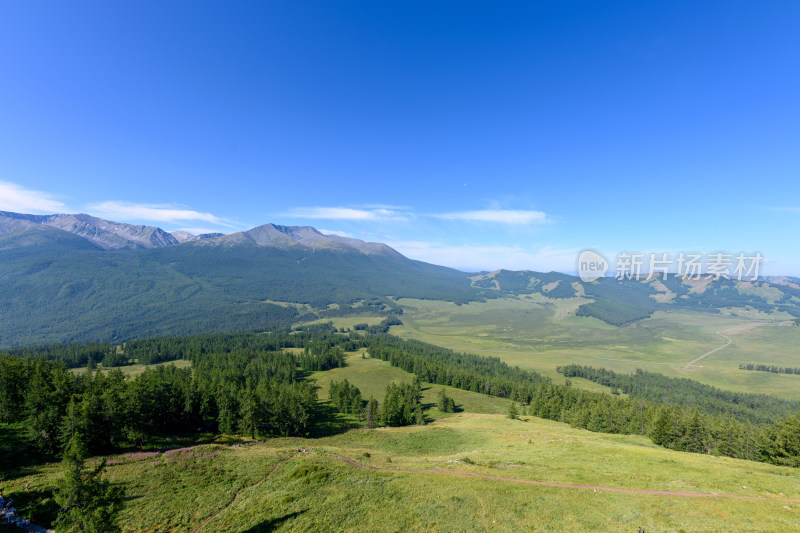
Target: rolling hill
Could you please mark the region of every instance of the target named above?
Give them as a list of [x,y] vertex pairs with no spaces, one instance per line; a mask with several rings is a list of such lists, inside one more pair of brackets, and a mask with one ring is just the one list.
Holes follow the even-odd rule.
[[590,283],[583,282],[576,276],[555,272],[515,271],[500,270],[472,277],[474,286],[510,296],[541,294],[550,299],[559,299],[583,296],[591,300],[577,308],[578,316],[595,317],[611,325],[622,326],[647,318],[657,311],[685,309],[715,313],[724,308],[744,308],[768,313],[784,312],[800,321],[800,289],[795,278],[784,277],[744,281],[721,278],[717,280],[700,279],[696,280],[656,274],[651,280],[643,276],[631,279],[602,278]]

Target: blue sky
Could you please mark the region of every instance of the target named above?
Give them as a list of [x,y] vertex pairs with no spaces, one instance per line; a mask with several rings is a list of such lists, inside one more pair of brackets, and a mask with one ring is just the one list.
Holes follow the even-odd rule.
[[31,2],[0,3],[0,209],[35,213],[84,212],[119,221],[156,225],[171,230],[231,232],[269,222],[306,226],[390,244],[411,257],[465,269],[573,270],[576,253],[590,246],[612,257],[619,252],[762,252],[766,273],[799,275],[800,178],[800,4],[796,2],[237,2]]

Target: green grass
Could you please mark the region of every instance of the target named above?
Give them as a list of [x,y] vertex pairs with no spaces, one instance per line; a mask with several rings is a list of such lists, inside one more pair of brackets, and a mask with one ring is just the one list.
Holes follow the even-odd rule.
[[[649,531],[792,531],[800,521],[800,504],[778,498],[800,499],[800,484],[796,470],[745,461],[669,451],[655,446],[646,438],[591,433],[540,419],[513,421],[501,415],[462,413],[421,426],[346,432],[319,439],[277,439],[239,447],[208,445],[181,452],[140,457],[109,457],[108,478],[125,486],[128,495],[122,517],[123,531],[191,531],[214,515],[201,531],[553,531],[636,531],[639,526]],[[456,476],[438,472],[404,472],[400,470],[433,468],[527,480],[637,489],[762,496],[766,500],[744,500],[616,493],[603,490],[538,486],[503,480]],[[60,467],[56,464],[36,467],[7,485],[9,491],[30,481],[32,490],[47,492],[54,484]],[[347,464],[333,454],[341,454],[362,464],[390,471],[363,470]]]
[[[414,375],[391,366],[388,362],[367,357],[363,359],[360,351],[346,354],[346,367],[314,373],[309,377],[317,382],[319,389],[319,398],[324,401],[328,399],[328,389],[331,381],[341,381],[345,378],[360,389],[363,398],[367,399],[371,396],[383,403],[386,387],[393,382],[413,382]],[[447,395],[453,398],[457,406],[467,412],[504,414],[508,412],[510,404],[509,400],[461,390],[456,388],[423,382],[423,403],[427,408],[426,415],[433,417],[450,416],[450,414],[441,413],[436,406],[438,390],[444,389]]]
[[[167,362],[149,365],[136,364],[110,368],[98,367],[98,370],[107,372],[117,367],[125,375],[132,378],[137,376],[144,372],[147,369],[154,368],[163,365],[173,365],[179,368],[186,368],[191,367],[191,360],[176,360]],[[70,370],[75,373],[85,372],[85,368],[75,368]]]
[[[670,451],[653,445],[647,437],[600,434],[571,428],[563,424],[527,417],[515,422],[505,416],[509,401],[445,387],[465,411],[445,416],[432,406],[438,386],[423,385],[429,425],[349,431],[342,425],[325,437],[310,439],[286,438],[234,446],[210,444],[170,453],[123,454],[109,457],[108,478],[125,486],[127,497],[121,519],[124,531],[193,531],[203,523],[202,531],[564,531],[634,531],[640,526],[649,531],[790,531],[800,522],[800,504],[779,499],[800,499],[800,482],[795,469],[724,458]],[[330,380],[349,379],[367,395],[381,397],[387,383],[414,379],[412,375],[356,352],[347,354],[347,367],[313,374],[324,402]],[[628,494],[589,489],[537,486],[507,480],[457,476],[440,472],[408,472],[404,470],[432,468],[514,479],[644,490],[659,490],[761,496],[766,500],[747,500]],[[20,488],[30,481],[32,499],[45,507],[44,520],[56,513],[49,495],[60,473],[59,463],[25,467],[20,476],[6,483],[6,492],[24,503],[26,495]],[[334,455],[342,455],[378,470],[358,469]]]
[[[800,383],[792,376],[741,371],[738,364],[751,362],[800,367],[800,327],[787,325],[786,317],[736,309],[715,314],[686,311],[657,312],[651,318],[623,327],[612,326],[594,318],[574,316],[574,309],[584,300],[580,298],[549,300],[537,294],[529,297],[507,298],[459,305],[438,301],[401,299],[397,302],[404,307],[403,326],[393,326],[390,332],[402,337],[416,339],[458,350],[499,357],[510,364],[539,371],[560,383],[564,380],[554,372],[558,365],[575,364],[606,368],[621,372],[632,372],[639,368],[672,376],[686,377],[729,390],[771,394],[792,399],[800,399]],[[733,344],[707,357],[688,370],[685,364],[724,343],[715,331],[721,331],[733,339]],[[586,383],[572,381],[576,386],[589,387]]]
[[369,325],[376,325],[386,318],[385,316],[373,315],[347,315],[349,316],[322,318],[309,322],[305,322],[304,325],[310,325],[326,323],[332,323],[333,327],[338,328],[353,329],[355,325],[365,323]]

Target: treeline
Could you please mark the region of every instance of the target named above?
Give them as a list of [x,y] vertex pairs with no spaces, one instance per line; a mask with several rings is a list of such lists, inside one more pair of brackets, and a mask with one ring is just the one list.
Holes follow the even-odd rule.
[[140,339],[129,341],[124,344],[123,349],[127,356],[142,364],[154,364],[181,359],[191,359],[199,355],[215,353],[222,354],[240,350],[276,351],[288,347],[297,347],[298,340],[287,335],[288,330],[281,330],[267,334],[245,333],[219,334],[205,334],[189,336],[168,336]]
[[369,338],[369,356],[387,361],[393,365],[414,374],[422,381],[453,386],[461,389],[519,400],[529,395],[529,391],[538,384],[549,383],[549,379],[535,372],[508,366],[498,358],[455,352],[451,350],[414,340],[405,340],[389,335],[380,335]]
[[[120,371],[72,373],[62,361],[0,356],[0,419],[24,424],[32,445],[46,453],[58,451],[75,431],[85,436],[93,454],[131,444],[144,445],[160,435],[200,431],[247,434],[252,436],[307,435],[316,411],[316,393],[313,385],[303,380],[306,370],[340,364],[343,352],[366,348],[370,355],[416,375],[418,382],[388,386],[381,405],[374,398],[365,402],[359,390],[347,382],[332,384],[331,399],[337,409],[363,418],[367,426],[425,423],[419,380],[509,399],[520,404],[524,413],[599,432],[648,435],[657,444],[678,450],[694,451],[798,466],[800,461],[800,414],[786,416],[797,404],[767,396],[729,393],[691,381],[641,372],[630,376],[574,365],[560,369],[567,375],[586,377],[626,392],[627,398],[555,384],[538,373],[509,366],[496,358],[460,353],[417,341],[408,341],[386,334],[340,333],[325,325],[306,327],[299,331],[282,330],[267,334],[206,335],[149,339],[128,343],[124,349],[153,360],[191,359],[193,368],[159,367],[127,380]],[[455,407],[446,397],[438,399],[443,412]]]
[[329,385],[329,397],[331,402],[338,411],[347,414],[354,415],[363,418],[364,402],[360,390],[356,387],[350,384],[346,378],[341,382],[332,381]]
[[322,371],[345,366],[344,351],[339,347],[322,344],[314,347],[306,346],[302,354],[297,356],[299,366],[304,370],[311,372],[316,371]]
[[642,283],[637,280],[619,280],[615,278],[601,278],[591,283],[583,283],[584,291],[587,297],[591,298],[595,301],[580,306],[576,312],[576,316],[594,317],[612,325],[623,326],[648,317],[661,307],[652,297],[657,292],[648,284]]
[[86,343],[71,343],[9,348],[3,351],[17,357],[30,358],[38,358],[46,360],[60,362],[70,368],[84,367],[91,363],[99,363],[103,361],[115,352],[115,347],[108,343],[102,342],[90,342]]
[[700,452],[800,467],[800,412],[772,424],[759,425],[740,421],[730,414],[708,415],[696,409],[633,398],[623,398],[603,393],[586,391],[563,385],[556,385],[535,373],[510,367],[496,359],[466,355],[415,341],[406,341],[386,335],[373,338],[369,351],[370,355],[388,361],[393,365],[414,373],[422,380],[506,398],[522,403],[528,414],[542,418],[564,422],[576,427],[598,432],[648,435],[654,443],[676,450]]
[[392,325],[403,325],[402,321],[397,316],[391,315],[382,320],[379,324],[370,326],[368,323],[359,323],[354,325],[353,328],[356,331],[364,331],[371,334],[383,333],[387,333]]
[[387,387],[383,403],[380,407],[380,412],[375,415],[385,426],[402,426],[416,424],[425,424],[421,401],[421,386],[419,380],[415,379],[413,383],[390,383]]
[[800,368],[796,367],[780,367],[772,365],[758,364],[749,363],[747,364],[739,364],[739,370],[758,371],[776,373],[800,375]]
[[371,334],[386,333],[388,332],[391,326],[398,325],[403,325],[403,323],[397,316],[391,315],[384,319],[377,325],[369,326],[366,328],[366,332]]
[[[365,345],[364,337],[356,332],[337,332],[330,324],[303,325],[292,331],[288,328],[267,333],[208,334],[185,337],[175,336],[136,340],[125,343],[124,354],[142,364],[152,364],[180,359],[191,359],[197,355],[212,353],[229,353],[233,351],[245,349],[250,350],[275,351],[287,348],[302,348],[304,353],[297,358],[302,368],[309,371],[324,370],[344,366],[343,353],[356,350]],[[367,332],[385,332],[391,325],[402,324],[395,316],[388,316],[379,325],[369,327]]]
[[36,359],[25,359],[0,355],[0,418],[7,423],[24,423],[31,444],[44,454],[53,454],[60,450],[76,431],[82,435],[91,454],[103,453],[126,445],[145,445],[154,437],[185,432],[240,433],[253,436],[290,435],[307,435],[316,407],[316,390],[312,384],[301,380],[294,355],[288,353],[241,349],[223,354],[193,354],[191,369],[179,369],[171,365],[152,368],[132,379],[126,379],[121,371],[73,373],[62,364]]
[[403,310],[397,303],[387,298],[371,298],[363,300],[359,300],[350,304],[339,304],[339,306],[334,308],[328,308],[314,312],[320,318],[327,318],[349,316],[356,314],[360,315],[369,314],[387,315],[392,314],[402,314]]
[[[322,360],[329,359],[328,353],[335,349],[341,352],[358,349],[363,343],[362,336],[353,333],[341,334],[333,330],[328,324],[299,327],[294,333],[287,328],[268,333],[224,333],[187,336],[167,336],[133,340],[117,346],[106,343],[70,343],[7,349],[3,351],[18,357],[41,359],[64,364],[68,368],[79,368],[99,362],[105,367],[119,366],[132,362],[148,365],[183,359],[191,359],[198,355],[214,353],[222,354],[242,350],[279,351],[284,348],[301,348],[315,358]],[[305,365],[310,370],[326,369],[342,365],[308,360]],[[383,331],[400,321],[394,317],[386,317],[374,331]]]
[[[382,406],[373,397],[365,402],[362,397],[360,390],[345,379],[341,382],[331,382],[329,388],[329,394],[331,402],[340,412],[357,416],[360,420],[365,420],[367,427],[371,428],[377,425],[392,426],[402,426],[425,423],[421,400],[422,396],[420,380],[415,379],[413,383],[391,383],[387,386]],[[445,396],[445,405],[448,400]]]
[[744,393],[723,390],[690,379],[671,377],[638,369],[632,374],[617,373],[603,368],[575,365],[557,366],[556,371],[567,377],[580,377],[625,393],[631,397],[659,404],[689,408],[695,408],[708,415],[729,415],[742,422],[757,424],[772,423],[793,413],[800,409],[800,402],[786,400],[769,395]]

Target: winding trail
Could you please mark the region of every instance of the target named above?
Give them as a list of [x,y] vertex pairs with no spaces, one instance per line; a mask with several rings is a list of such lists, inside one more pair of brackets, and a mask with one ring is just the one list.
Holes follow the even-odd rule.
[[[244,491],[250,488],[256,487],[268,479],[277,468],[281,464],[294,458],[298,454],[296,453],[288,457],[283,458],[275,463],[265,477],[254,484],[243,487],[235,494],[233,499],[228,504],[213,515],[204,520],[199,526],[192,531],[192,533],[198,533],[201,529],[220,515],[233,505]],[[262,454],[265,455],[276,455],[274,454]]]
[[800,504],[800,499],[796,499],[781,497],[771,497],[743,495],[660,490],[629,489],[607,486],[538,481],[516,478],[438,468],[422,469],[395,469],[383,468],[369,465],[365,465],[338,453],[327,452],[331,455],[336,457],[354,467],[364,469],[383,472],[421,473],[433,473],[486,479],[541,486],[587,490],[603,491],[639,495],[697,498],[712,498],[784,502]]
[[725,339],[726,339],[726,343],[712,350],[693,360],[686,364],[684,368],[688,368],[694,363],[702,359],[731,344],[733,340],[718,331],[716,331],[715,334]]

